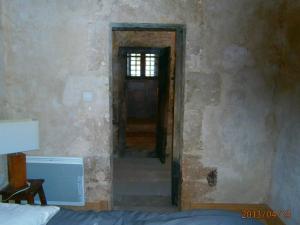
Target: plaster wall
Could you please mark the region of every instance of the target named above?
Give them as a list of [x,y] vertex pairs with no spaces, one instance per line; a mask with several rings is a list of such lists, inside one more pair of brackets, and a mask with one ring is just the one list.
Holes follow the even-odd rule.
[[271,196],[269,202],[273,209],[280,210],[291,210],[291,218],[286,218],[283,215],[282,218],[287,225],[300,224],[300,209],[299,205],[300,199],[300,138],[300,107],[299,103],[300,95],[300,68],[299,64],[300,52],[300,33],[298,28],[300,25],[300,1],[284,1],[284,5],[282,15],[282,22],[281,26],[282,32],[282,61],[279,74],[276,78],[276,109],[275,107],[277,122],[276,157],[274,163]]
[[[4,35],[2,24],[2,1],[0,1],[0,102],[1,104],[4,100],[4,59],[5,61],[4,57],[5,57],[3,41]],[[0,110],[0,119],[1,117],[1,108]]]
[[[4,103],[4,58],[5,54],[4,53],[3,38],[4,36],[2,24],[2,1],[0,1],[0,120],[3,119],[2,113],[3,113],[2,107],[1,107]],[[6,158],[4,155],[0,155],[0,188],[6,184],[7,184],[7,171]]]
[[[205,202],[257,203],[265,202],[270,188],[272,162],[274,154],[274,118],[273,107],[274,85],[273,78],[278,72],[277,45],[278,15],[281,5],[276,1],[203,1],[203,31],[199,37],[200,47],[199,52],[191,52],[187,54],[187,70],[185,87],[186,93],[185,98],[184,143],[182,159],[183,184],[182,189],[182,208],[192,208],[194,203]],[[207,174],[217,168],[217,183],[215,187],[210,187],[207,183]]]
[[[86,179],[86,193],[88,202],[106,202],[109,208],[111,197],[111,183],[112,127],[110,83],[111,76],[110,59],[110,22],[144,23],[168,23],[187,24],[185,74],[185,92],[182,161],[182,208],[190,208],[194,202],[264,202],[270,187],[271,173],[271,163],[274,156],[272,99],[274,86],[273,77],[278,71],[276,53],[273,45],[276,35],[277,14],[280,6],[279,1],[267,0],[160,0],[156,1],[124,0],[113,1],[105,0],[26,1],[18,0],[3,0],[2,12],[5,54],[6,61],[4,78],[5,92],[5,102],[1,104],[1,110],[4,118],[16,118],[31,117],[39,120],[41,128],[41,150],[34,154],[40,155],[77,156],[84,156]],[[206,180],[207,173],[216,168],[219,173],[216,187],[209,187]],[[85,90],[93,93],[93,101],[83,102],[82,95]]]

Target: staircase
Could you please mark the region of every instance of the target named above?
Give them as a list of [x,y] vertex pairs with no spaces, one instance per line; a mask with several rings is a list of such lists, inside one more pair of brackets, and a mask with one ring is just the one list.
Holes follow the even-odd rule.
[[132,149],[136,151],[144,150],[149,151],[154,150],[156,146],[156,120],[154,119],[128,119],[126,127],[126,144],[128,149]]
[[176,208],[171,206],[171,180],[170,165],[160,163],[159,159],[155,158],[131,158],[119,158],[114,160],[114,197],[113,202],[115,210],[128,210],[151,211],[167,212],[172,211],[176,211]]

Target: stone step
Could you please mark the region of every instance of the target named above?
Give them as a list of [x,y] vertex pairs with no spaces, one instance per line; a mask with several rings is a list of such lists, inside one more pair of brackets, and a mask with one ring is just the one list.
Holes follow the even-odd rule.
[[125,151],[122,156],[122,158],[155,158],[156,156],[156,152],[155,154],[154,149],[142,148],[131,147],[127,147]]
[[120,171],[121,172],[125,170],[131,173],[137,173],[145,171],[146,172],[166,172],[170,173],[170,168],[166,166],[162,166],[158,167],[149,165],[119,165],[114,167],[115,171],[116,172]]
[[159,169],[168,169],[170,166],[168,163],[162,164],[158,158],[144,158],[142,159],[138,158],[134,158],[128,157],[130,158],[118,158],[114,159],[114,168],[118,169],[119,168],[134,168],[132,169],[138,168],[143,169],[141,168],[148,169],[154,168]]
[[179,211],[177,207],[175,206],[168,206],[164,207],[154,206],[155,207],[147,206],[122,206],[114,205],[113,208],[113,210],[133,211],[148,212],[155,212],[164,213],[175,212]]
[[133,131],[129,132],[126,132],[126,136],[127,138],[130,137],[135,137],[146,138],[150,137],[148,138],[152,138],[156,136],[156,133],[154,132],[138,131]]
[[135,131],[135,132],[142,131],[156,132],[156,120],[142,119],[128,119],[126,126],[126,132]]
[[156,131],[156,124],[127,124],[126,128],[126,132],[150,132],[155,133]]
[[126,135],[126,146],[127,148],[146,149],[150,151],[155,149],[156,145],[156,134],[153,132],[135,131],[137,132],[127,132]]
[[156,158],[116,158],[114,161],[114,177],[113,181],[114,209],[126,210],[155,211],[159,208],[162,211],[173,211],[175,207],[171,207],[171,171],[170,164],[163,164]]
[[155,170],[151,171],[139,170],[131,170],[126,169],[122,170],[114,171],[114,179],[120,181],[129,181],[127,182],[134,181],[139,181],[143,182],[148,181],[156,182],[161,181],[170,181],[171,177],[171,175],[170,171],[165,171]]
[[114,198],[114,206],[122,207],[139,207],[137,206],[146,207],[167,207],[171,206],[171,196],[160,196],[156,195],[150,196],[146,196],[128,195],[115,195]]
[[162,181],[169,182],[171,178],[171,167],[167,164],[161,164],[158,159],[154,159],[150,158],[151,159],[118,159],[114,160],[114,180],[120,182],[133,182],[131,181],[139,182],[137,181],[144,182],[155,182]]
[[118,181],[114,179],[113,186],[114,184],[114,194],[119,195],[126,195],[147,196],[156,195],[161,196],[170,196],[171,194],[171,181],[161,181],[157,182],[149,181]]

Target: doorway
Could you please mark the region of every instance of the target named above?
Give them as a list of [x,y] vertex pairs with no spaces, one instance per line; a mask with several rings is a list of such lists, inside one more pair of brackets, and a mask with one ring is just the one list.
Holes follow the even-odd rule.
[[[182,59],[183,55],[183,26],[174,26],[161,28],[147,25],[114,24],[112,28],[112,65],[113,73],[112,80],[113,126],[114,130],[113,147],[114,156],[113,165],[113,209],[121,209],[130,207],[134,209],[159,209],[163,208],[175,210],[171,205],[178,205],[180,184],[180,168],[179,164],[180,154],[178,150],[182,137],[180,130],[176,129],[182,126],[180,122],[174,123],[176,118],[182,117],[180,110],[175,110],[182,102],[182,86],[177,90],[178,83],[182,78],[182,74],[178,76],[183,67]],[[178,55],[181,60],[176,59]],[[176,42],[180,41],[181,45]]]
[[137,154],[143,155],[146,157],[154,157],[159,158],[162,163],[165,163],[167,155],[166,153],[167,143],[167,130],[172,131],[173,119],[173,97],[174,89],[171,82],[171,71],[174,71],[174,65],[171,61],[171,47],[162,47],[164,48],[146,47],[119,47],[119,62],[122,63],[120,72],[125,78],[124,83],[120,85],[123,90],[122,93],[120,105],[124,104],[119,113],[122,117],[118,124],[124,123],[119,126],[119,134],[122,133],[121,137],[125,137],[125,145],[121,146],[119,150],[121,156]]

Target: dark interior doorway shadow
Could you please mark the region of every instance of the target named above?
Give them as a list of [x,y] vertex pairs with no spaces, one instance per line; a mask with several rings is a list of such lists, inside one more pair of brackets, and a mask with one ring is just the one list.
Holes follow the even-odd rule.
[[[149,47],[119,47],[118,60],[121,64],[120,76],[125,77],[124,81],[119,86],[119,105],[121,105],[118,112],[119,116],[119,143],[121,143],[119,147],[120,156],[137,151],[140,153],[146,150],[147,156],[159,158],[162,163],[165,163],[167,154],[167,132],[173,130],[173,113],[174,109],[173,96],[174,91],[173,82],[171,82],[170,71],[174,71],[174,64],[171,63],[170,47],[159,48]],[[171,150],[168,155],[171,155]]]

